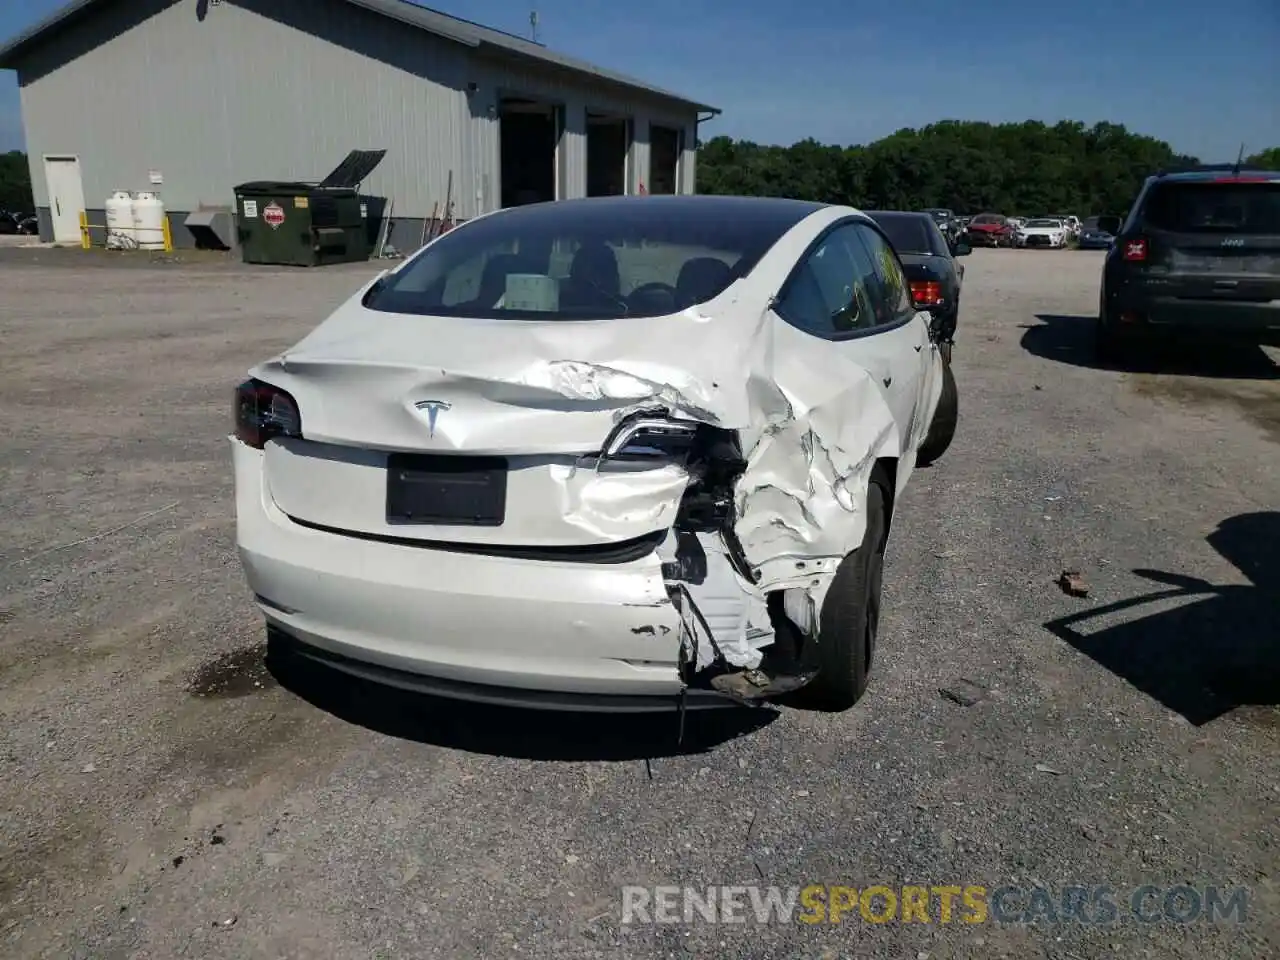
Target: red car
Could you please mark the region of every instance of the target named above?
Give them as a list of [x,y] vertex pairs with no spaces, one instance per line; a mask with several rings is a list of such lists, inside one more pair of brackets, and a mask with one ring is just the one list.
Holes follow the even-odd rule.
[[997,214],[983,213],[973,218],[968,224],[967,233],[971,246],[1012,247],[1016,245],[1016,231],[1014,226],[1006,217]]

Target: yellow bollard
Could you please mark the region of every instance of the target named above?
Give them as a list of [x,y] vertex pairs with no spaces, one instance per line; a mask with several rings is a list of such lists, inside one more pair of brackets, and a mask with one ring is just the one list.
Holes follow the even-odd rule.
[[173,253],[173,246],[169,216],[165,214],[162,225],[163,233],[164,251],[167,253]]
[[82,249],[87,250],[91,249],[91,242],[86,211],[80,211],[79,218]]

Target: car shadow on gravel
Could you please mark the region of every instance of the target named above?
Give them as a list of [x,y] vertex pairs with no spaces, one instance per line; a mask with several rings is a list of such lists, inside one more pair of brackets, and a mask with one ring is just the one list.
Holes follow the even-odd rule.
[[630,761],[703,754],[723,744],[755,732],[777,720],[776,708],[736,706],[687,711],[682,724],[674,699],[672,711],[635,714],[578,713],[484,705],[408,691],[353,677],[271,648],[266,664],[281,687],[337,718],[387,736],[479,754],[542,761]]
[[[1280,560],[1280,511],[1242,514],[1225,520],[1206,541],[1244,574],[1250,583],[1220,585],[1182,574],[1144,569],[1133,570],[1136,575],[1166,588],[1053,620],[1045,625],[1053,634],[1198,727],[1240,707],[1274,707],[1280,704]],[[1116,624],[1116,614],[1129,614],[1160,602],[1161,610]],[[1098,629],[1090,629],[1090,620],[1100,623]]]
[[1094,334],[1097,317],[1039,314],[1037,324],[1023,324],[1022,348],[1034,356],[1076,366],[1127,372],[1252,380],[1280,380],[1280,368],[1259,346],[1209,342],[1154,342],[1140,350],[1122,366],[1104,362],[1096,356]]

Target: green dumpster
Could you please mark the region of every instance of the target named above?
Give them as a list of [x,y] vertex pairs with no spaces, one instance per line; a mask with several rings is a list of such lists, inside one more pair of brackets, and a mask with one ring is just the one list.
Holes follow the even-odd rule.
[[366,151],[356,150],[320,183],[263,180],[244,183],[235,188],[237,233],[244,263],[309,266],[367,260],[371,253],[366,205],[360,194],[360,183],[384,158],[386,150]]

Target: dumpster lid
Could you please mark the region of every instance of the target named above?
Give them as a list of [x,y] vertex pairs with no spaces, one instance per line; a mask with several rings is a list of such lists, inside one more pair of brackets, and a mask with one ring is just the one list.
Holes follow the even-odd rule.
[[388,151],[383,150],[353,150],[348,155],[318,186],[327,188],[356,188],[380,163]]
[[300,182],[284,181],[264,181],[247,182],[234,187],[235,194],[270,194],[293,195],[306,195],[315,190],[315,185]]

